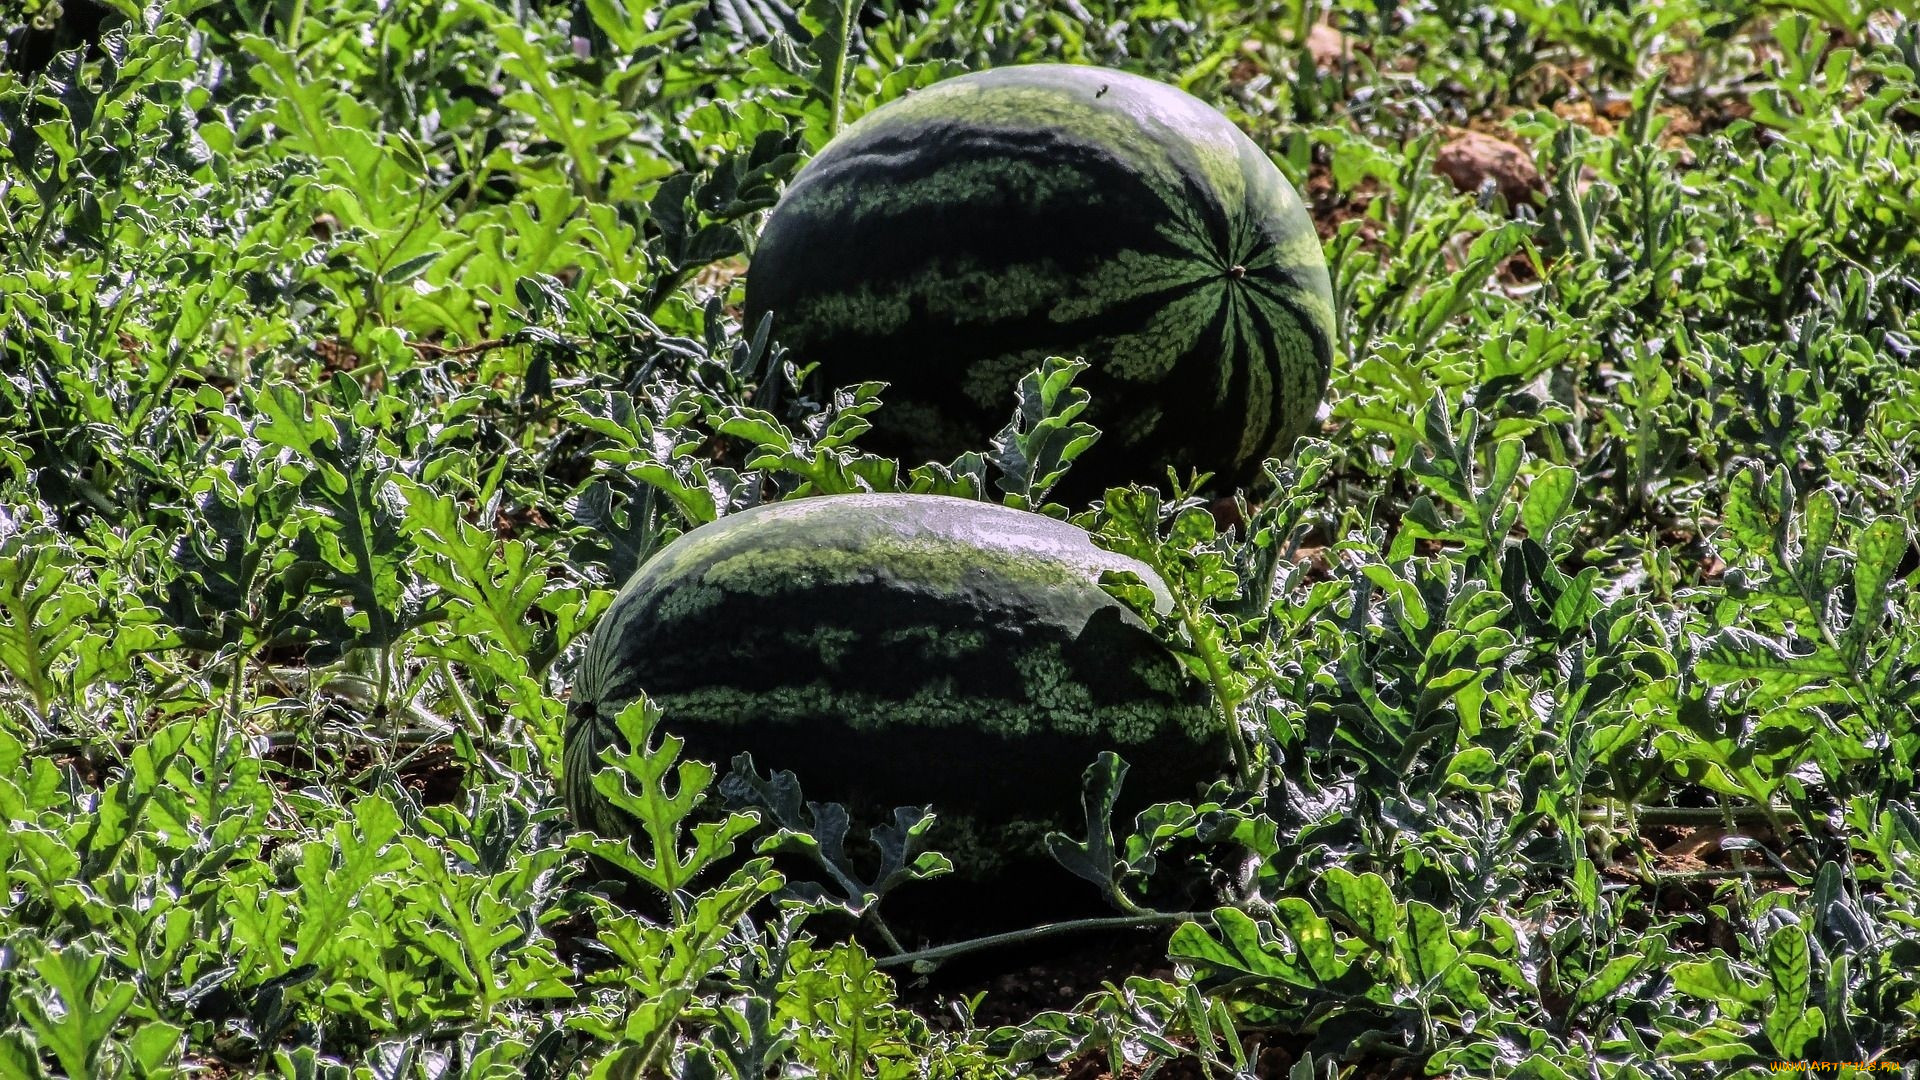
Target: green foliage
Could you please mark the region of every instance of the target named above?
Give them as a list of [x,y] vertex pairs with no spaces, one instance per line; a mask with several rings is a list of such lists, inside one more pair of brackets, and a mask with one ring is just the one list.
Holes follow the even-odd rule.
[[823,882],[798,882],[792,891],[795,897],[821,909],[836,909],[856,920],[865,920],[886,934],[877,909],[885,895],[904,883],[936,877],[951,870],[951,863],[943,856],[927,849],[926,835],[935,818],[924,808],[895,808],[892,822],[869,829],[870,848],[878,857],[871,870],[863,868],[846,848],[851,821],[845,806],[805,801],[796,776],[788,771],[777,771],[767,778],[759,777],[749,754],[738,755],[723,786],[735,801],[763,808],[775,829],[758,841],[757,851],[801,856],[826,875]]
[[[1432,1076],[1758,1076],[1774,1060],[1903,1062],[1920,1055],[1920,821],[1913,809],[1920,712],[1920,375],[1913,361],[1920,236],[1920,35],[1912,18],[1836,0],[1359,5],[696,2],[337,4],[114,2],[98,45],[28,60],[69,31],[7,20],[0,102],[0,610],[0,1076],[964,1076],[1039,1075],[1078,1055],[1143,1074],[1181,1057],[1218,1077],[1286,1065],[1301,1078],[1391,1059]],[[906,1005],[890,973],[978,950],[966,941],[906,952],[879,916],[896,887],[937,890],[947,860],[926,846],[934,808],[908,807],[863,838],[791,777],[681,759],[672,721],[641,703],[613,720],[627,740],[587,780],[634,822],[628,837],[586,839],[566,821],[556,782],[567,691],[583,638],[622,581],[678,532],[764,501],[862,490],[952,493],[1070,516],[1165,579],[1170,606],[1132,579],[1109,581],[1212,692],[1239,768],[1193,801],[1113,813],[1131,762],[1103,756],[1079,791],[1086,829],[1046,838],[1063,870],[1095,883],[1127,926],[1158,928],[1172,972],[1119,974],[1072,1007],[979,1028],[972,994],[935,1020]],[[762,218],[806,156],[870,109],[958,71],[1039,60],[1109,64],[1178,84],[1220,107],[1286,169],[1325,232],[1341,335],[1326,423],[1246,501],[1212,503],[1188,477],[1112,491],[1096,508],[1047,501],[1093,438],[1075,358],[1048,359],[1022,381],[1000,437],[951,462],[890,462],[861,449],[885,386],[817,387],[781,350],[779,321],[739,326],[740,283]],[[1533,196],[1454,190],[1433,165],[1465,127],[1513,140],[1541,171]],[[1317,64],[1302,45],[1316,20],[1341,32],[1341,54]]]
[[1099,433],[1091,424],[1075,419],[1084,411],[1091,396],[1085,390],[1072,386],[1073,379],[1088,366],[1084,361],[1048,358],[1041,367],[1020,380],[1013,419],[995,438],[987,461],[1003,475],[995,482],[1005,496],[1006,504],[1019,509],[1041,509],[1047,493],[1066,473],[1072,462],[1097,440]]
[[678,761],[684,740],[662,733],[656,742],[660,710],[643,699],[623,708],[614,721],[626,749],[602,752],[610,768],[597,771],[591,779],[594,790],[607,804],[633,821],[638,828],[626,844],[580,835],[574,844],[597,854],[669,897],[688,886],[705,869],[732,852],[735,842],[758,822],[752,814],[730,814],[722,821],[693,823],[694,814],[704,801],[715,777],[714,767],[698,761]]

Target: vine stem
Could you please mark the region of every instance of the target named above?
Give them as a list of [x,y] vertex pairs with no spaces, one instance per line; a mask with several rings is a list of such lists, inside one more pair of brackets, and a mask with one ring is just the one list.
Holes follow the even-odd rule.
[[306,0],[295,0],[293,10],[285,28],[285,46],[290,49],[294,49],[298,47],[300,36],[300,24],[305,20]]
[[[1232,672],[1224,667],[1220,658],[1213,651],[1200,649],[1200,657],[1207,671],[1212,690],[1223,720],[1236,770],[1243,782],[1254,783],[1252,755],[1239,721],[1239,708],[1246,696],[1229,691]],[[1175,604],[1190,641],[1197,644],[1203,640],[1200,630],[1201,615],[1184,595],[1175,594]],[[1155,565],[1154,569],[1165,578],[1172,576],[1164,566]]]
[[440,662],[440,673],[456,706],[456,711],[471,733],[478,734],[486,734],[490,731],[483,723],[472,699],[460,682],[450,660],[442,658]]
[[450,347],[423,341],[411,341],[407,344],[418,353],[430,357],[460,357],[484,352],[508,346],[516,343],[505,337],[496,337],[461,346]]
[[838,134],[843,124],[847,63],[852,47],[852,38],[858,13],[863,5],[859,0],[851,0],[843,5],[841,25],[831,28],[836,34],[835,47],[830,68],[831,88],[828,102],[829,112],[829,138]]
[[1795,875],[1789,871],[1775,867],[1755,866],[1740,868],[1712,868],[1688,871],[1664,872],[1643,872],[1638,876],[1642,885],[1658,886],[1741,879],[1772,880],[1793,880]]
[[[1640,825],[1718,825],[1730,818],[1737,822],[1763,822],[1771,824],[1776,820],[1788,823],[1799,823],[1801,819],[1796,811],[1785,807],[1738,806],[1733,807],[1632,807],[1632,817]],[[1616,810],[1599,809],[1581,811],[1580,818],[1582,824],[1610,824],[1616,818]]]
[[1189,912],[1167,913],[1154,912],[1139,915],[1092,918],[1045,924],[1027,929],[996,934],[907,953],[875,959],[876,966],[882,968],[940,962],[971,953],[1009,945],[1023,944],[1047,938],[1079,932],[1106,929],[1136,929],[1195,921],[1210,917],[1209,912]]

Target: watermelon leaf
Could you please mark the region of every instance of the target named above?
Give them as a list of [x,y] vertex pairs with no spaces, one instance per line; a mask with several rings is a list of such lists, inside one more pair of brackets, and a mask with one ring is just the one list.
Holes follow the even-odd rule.
[[1045,843],[1051,856],[1070,872],[1100,888],[1108,900],[1123,911],[1133,912],[1138,909],[1125,894],[1119,882],[1125,867],[1116,861],[1112,814],[1129,765],[1113,751],[1103,751],[1084,772],[1082,797],[1087,838],[1083,843],[1057,831],[1047,833]]
[[[570,556],[575,564],[597,563],[606,566],[612,581],[626,581],[667,539],[663,521],[664,503],[653,486],[626,480],[616,483],[604,477],[590,481],[564,504],[582,528]],[[622,497],[619,505],[615,503],[616,491]]]
[[610,1041],[617,1036],[623,1045],[605,1058],[594,1075],[632,1077],[651,1075],[650,1066],[672,1047],[679,1019],[696,1000],[695,987],[724,964],[728,956],[723,944],[751,908],[780,886],[781,880],[768,859],[756,859],[739,868],[724,882],[699,894],[665,928],[624,913],[609,912],[603,917],[598,935],[600,943],[621,961],[638,1003],[627,1015],[623,1027],[613,1028],[597,1017],[577,1017],[570,1024]]
[[661,711],[643,697],[627,705],[613,719],[625,749],[609,747],[600,754],[606,765],[591,776],[593,791],[640,826],[624,844],[577,834],[570,842],[615,864],[670,897],[709,866],[731,854],[735,843],[760,821],[751,813],[731,813],[721,820],[695,823],[696,812],[707,800],[715,769],[699,761],[679,761],[684,741],[670,734],[657,733]]
[[848,62],[857,32],[857,18],[862,6],[861,0],[809,0],[800,11],[799,19],[812,35],[805,48],[810,61],[809,81],[828,107],[829,124],[826,134],[829,139],[840,131],[844,117],[844,97],[848,76]]
[[1211,688],[1220,716],[1221,733],[1232,749],[1232,757],[1243,778],[1252,778],[1258,770],[1241,724],[1240,706],[1259,687],[1259,674],[1235,663],[1233,645],[1245,637],[1249,623],[1222,610],[1240,593],[1240,580],[1217,532],[1214,519],[1202,503],[1175,480],[1173,502],[1164,505],[1159,491],[1137,487],[1109,489],[1095,538],[1103,547],[1142,560],[1162,578],[1172,596],[1171,618],[1147,605],[1136,583],[1110,573],[1103,576],[1102,587],[1130,606],[1155,630],[1189,674]]
[[857,919],[876,919],[879,901],[901,884],[935,877],[952,870],[951,861],[927,848],[926,839],[936,817],[925,807],[894,808],[892,822],[869,829],[869,837],[880,856],[877,868],[870,874],[862,871],[848,854],[845,841],[852,819],[845,805],[806,801],[795,773],[781,769],[761,778],[749,753],[738,754],[732,761],[732,770],[721,783],[721,792],[732,802],[762,810],[776,831],[758,841],[761,854],[791,854],[803,856],[823,870],[840,895],[830,896],[823,882],[790,881],[791,891],[818,906],[836,908]]
[[593,25],[603,34],[616,51],[630,56],[644,50],[666,46],[685,32],[692,19],[705,5],[697,0],[672,6],[663,11],[651,5],[635,4],[630,6],[620,0],[583,0]]
[[778,0],[714,0],[712,7],[721,24],[733,33],[747,40],[758,42],[768,41],[782,32],[791,36],[804,32],[797,15],[791,6]]
[[[1854,574],[1854,604],[1849,624],[1842,642],[1842,651],[1856,664],[1867,641],[1881,627],[1888,613],[1888,588],[1909,547],[1909,533],[1905,522],[1897,517],[1883,516],[1876,519],[1861,532],[1858,542],[1858,554]],[[1808,552],[1813,557],[1823,556],[1825,552]]]
[[38,529],[6,536],[13,522],[0,516],[0,670],[27,692],[36,715],[45,715],[57,692],[61,659],[87,635],[86,617],[96,607],[74,574],[75,555],[53,529]]
[[1023,377],[1017,390],[1014,416],[993,441],[987,460],[1000,474],[994,483],[1005,495],[1006,505],[1029,510],[1042,508],[1047,493],[1065,476],[1073,461],[1094,444],[1101,434],[1092,425],[1076,419],[1087,408],[1090,398],[1088,392],[1071,384],[1089,366],[1083,361],[1049,357],[1039,368]]
[[666,497],[689,525],[695,526],[715,520],[727,505],[727,492],[738,478],[729,469],[708,466],[696,456],[681,453],[676,441],[684,432],[655,424],[642,413],[632,394],[593,390],[568,400],[561,408],[562,418],[604,438],[591,452],[596,464],[617,475],[623,484],[630,479],[645,483]]
[[108,956],[80,945],[48,950],[34,962],[34,970],[40,975],[46,992],[18,997],[22,1013],[41,1044],[70,1076],[95,1075],[95,1066],[115,1024],[134,1003],[138,992],[133,983],[116,978],[110,970],[104,970]]

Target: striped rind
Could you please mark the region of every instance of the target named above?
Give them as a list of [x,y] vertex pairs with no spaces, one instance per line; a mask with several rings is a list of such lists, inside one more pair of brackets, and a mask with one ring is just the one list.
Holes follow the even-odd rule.
[[1067,825],[1077,804],[1080,771],[1104,748],[1156,767],[1137,772],[1129,793],[1143,801],[1186,796],[1225,765],[1216,719],[1204,692],[1133,613],[1097,586],[1104,570],[1129,570],[1148,582],[1165,608],[1171,601],[1145,564],[1096,548],[1082,529],[992,504],[936,496],[852,494],[761,506],[694,530],[670,545],[628,581],[594,633],[573,689],[563,757],[563,787],[577,820],[596,831],[618,833],[624,825],[590,787],[603,748],[619,745],[611,717],[642,693],[663,709],[662,727],[686,741],[688,754],[724,765],[738,752],[752,753],[759,768],[796,770],[810,798],[885,807],[924,804],[983,823],[1048,820]]
[[1220,114],[1178,89],[1106,69],[1035,64],[950,79],[878,110],[854,124],[801,171],[768,221],[748,274],[747,319],[774,312],[776,337],[833,385],[876,379],[892,384],[876,420],[879,448],[924,460],[982,447],[1009,415],[1018,379],[1048,354],[1086,357],[1092,365],[1080,383],[1094,394],[1090,418],[1106,435],[1075,469],[1084,494],[1112,483],[1158,479],[1167,465],[1215,472],[1227,484],[1253,480],[1264,457],[1283,454],[1311,421],[1324,394],[1332,356],[1334,305],[1318,238],[1297,194],[1259,148]]

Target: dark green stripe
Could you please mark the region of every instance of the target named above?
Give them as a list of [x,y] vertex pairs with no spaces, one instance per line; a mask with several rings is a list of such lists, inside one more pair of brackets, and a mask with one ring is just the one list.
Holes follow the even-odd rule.
[[1279,347],[1286,338],[1270,317],[1266,309],[1249,295],[1246,306],[1246,314],[1253,328],[1251,337],[1256,346],[1248,352],[1243,368],[1251,370],[1257,364],[1267,373],[1272,397],[1267,407],[1247,420],[1250,425],[1257,420],[1260,429],[1251,433],[1253,449],[1241,459],[1262,459],[1274,448],[1275,441],[1297,421],[1299,403],[1292,392],[1284,352]]
[[1305,338],[1312,354],[1324,364],[1330,361],[1332,354],[1331,327],[1327,326],[1316,311],[1301,302],[1301,297],[1311,293],[1288,273],[1288,281],[1284,286],[1268,277],[1255,277],[1251,275],[1246,279],[1259,295],[1285,311],[1301,337]]

